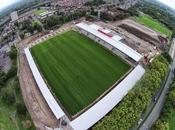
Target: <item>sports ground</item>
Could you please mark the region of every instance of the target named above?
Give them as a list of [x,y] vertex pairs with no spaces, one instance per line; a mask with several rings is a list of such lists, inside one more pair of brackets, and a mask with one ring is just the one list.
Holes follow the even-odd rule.
[[41,71],[55,95],[59,100],[69,114],[73,116],[89,105],[121,78],[122,76],[128,72],[131,67],[121,59],[119,57],[115,56],[101,46],[85,36],[73,31],[69,31],[52,38],[46,41],[31,48],[32,54]]
[[39,15],[47,11],[46,9],[39,9],[35,11],[34,12],[35,15]]
[[154,19],[149,16],[145,15],[143,15],[135,18],[137,22],[138,22],[145,25],[145,26],[149,27],[154,30],[169,37],[170,38],[172,34],[172,31],[170,30],[162,24],[158,22],[158,21]]
[[175,122],[174,124],[175,120],[175,111],[172,111],[171,114],[170,118],[169,123],[170,126],[168,127],[170,127],[169,130],[174,130],[175,128]]

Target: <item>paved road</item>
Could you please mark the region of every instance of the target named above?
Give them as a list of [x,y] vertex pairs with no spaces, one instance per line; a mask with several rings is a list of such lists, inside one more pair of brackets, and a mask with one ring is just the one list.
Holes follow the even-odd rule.
[[145,121],[139,129],[140,130],[149,130],[150,128],[157,119],[159,116],[163,107],[166,97],[166,95],[169,89],[170,84],[174,76],[175,63],[175,59],[171,67],[171,69],[166,82],[163,90],[162,91],[162,92],[158,100],[157,101],[157,102],[152,111]]

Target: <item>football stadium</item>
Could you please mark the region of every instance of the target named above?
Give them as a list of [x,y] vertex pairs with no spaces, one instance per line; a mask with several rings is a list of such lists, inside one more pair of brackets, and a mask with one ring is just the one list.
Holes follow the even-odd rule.
[[34,78],[38,87],[51,110],[58,120],[66,116],[68,118],[70,126],[75,130],[83,130],[88,129],[96,123],[116,106],[143,75],[145,71],[139,64],[139,62],[142,58],[141,54],[119,41],[122,39],[115,31],[101,27],[95,24],[83,23],[77,23],[73,29],[57,34],[37,44],[29,46],[25,50],[25,54]]

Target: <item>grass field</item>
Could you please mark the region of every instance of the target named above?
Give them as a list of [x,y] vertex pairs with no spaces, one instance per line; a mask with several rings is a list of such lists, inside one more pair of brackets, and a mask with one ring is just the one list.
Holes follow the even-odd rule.
[[46,9],[39,9],[34,12],[35,15],[39,15],[47,11]]
[[10,117],[13,111],[14,113],[15,111],[15,109],[14,108],[9,106],[4,106],[6,105],[0,102],[0,130],[2,129],[3,130],[17,130],[15,123],[13,123],[13,122],[10,118]]
[[143,15],[135,18],[137,22],[138,22],[145,25],[145,26],[149,27],[154,30],[162,34],[164,34],[170,38],[172,34],[172,31],[170,30],[162,24],[156,20],[146,15]]
[[53,91],[62,104],[70,115],[74,115],[81,110],[89,105],[118,80],[130,69],[130,66],[123,61],[118,57],[113,55],[96,43],[83,35],[73,31],[69,31],[50,39],[46,41],[41,44],[34,46],[31,50],[33,56],[35,60],[39,66],[41,71],[51,87]]
[[[15,104],[11,104],[9,105],[5,104],[0,98],[0,130],[35,130],[34,124],[32,124],[31,128],[24,128],[23,123],[23,122],[27,120],[31,120],[30,117],[29,113],[26,114],[26,116],[21,116],[16,112],[16,108]],[[13,90],[16,96],[17,100],[22,100],[22,97],[20,93],[15,91],[15,90],[16,89],[12,88],[12,84],[14,84],[14,80],[13,78],[9,80],[6,84],[4,88],[11,89]],[[1,97],[1,92],[0,95]]]
[[175,130],[175,111],[173,111],[170,119],[169,124],[170,125],[169,128],[170,126],[169,130]]
[[35,130],[35,128],[33,124],[32,123],[32,127],[27,129],[28,128],[24,128],[23,125],[23,121],[28,120],[26,119],[31,119],[29,118],[30,116],[31,115],[26,115],[26,117],[18,117],[20,116],[16,113],[16,109],[14,105],[10,106],[11,105],[7,105],[3,103],[0,100],[0,130]]

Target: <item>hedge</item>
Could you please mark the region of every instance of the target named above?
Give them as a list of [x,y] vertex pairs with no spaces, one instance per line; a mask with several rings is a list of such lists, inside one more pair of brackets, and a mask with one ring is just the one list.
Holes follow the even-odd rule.
[[174,81],[170,88],[170,91],[168,95],[167,96],[166,102],[165,103],[165,107],[164,105],[163,110],[160,117],[159,118],[155,123],[152,128],[152,130],[168,130],[173,129],[175,128],[170,128],[171,125],[170,122],[171,124],[170,119],[172,118],[172,114],[175,113],[175,78]]

